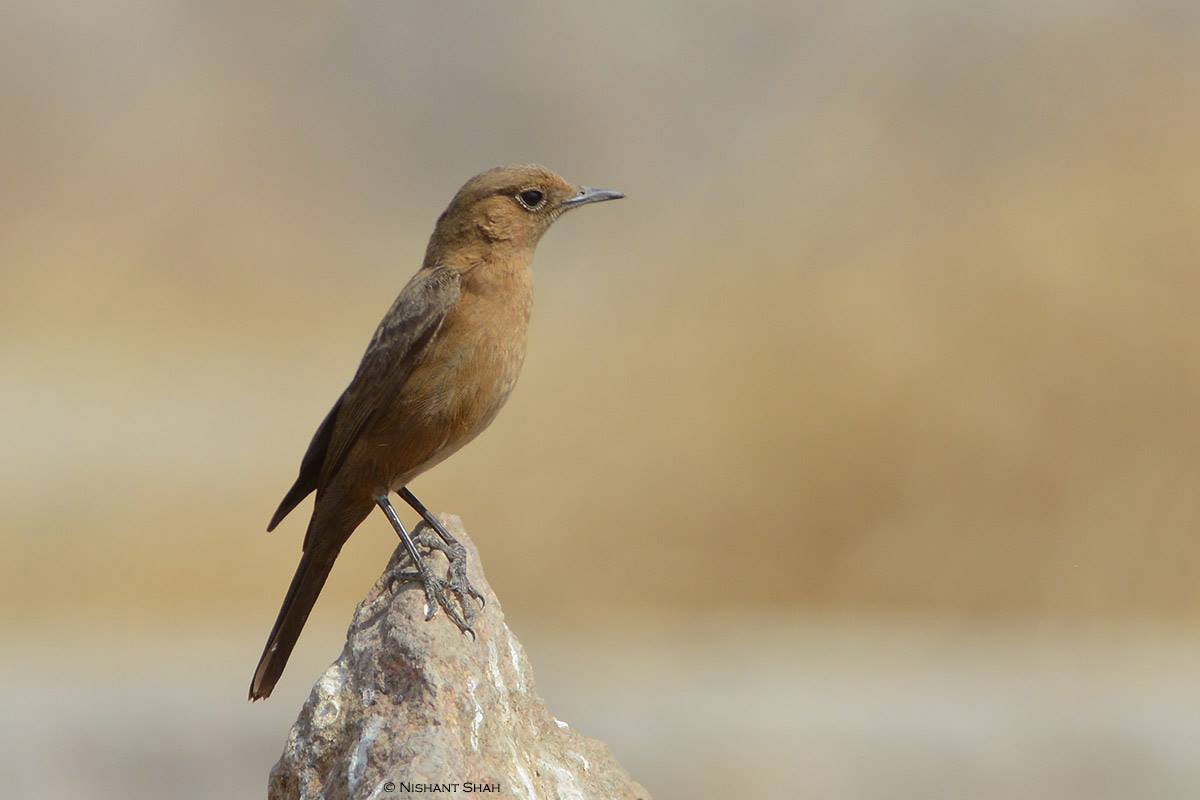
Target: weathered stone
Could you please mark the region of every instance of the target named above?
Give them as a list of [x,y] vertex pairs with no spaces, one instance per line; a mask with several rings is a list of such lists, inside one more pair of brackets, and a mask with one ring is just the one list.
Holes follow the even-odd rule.
[[[269,800],[391,798],[469,795],[530,800],[649,800],[650,795],[625,772],[601,742],[583,736],[553,717],[535,691],[532,671],[521,646],[504,621],[500,605],[482,573],[478,553],[455,516],[441,518],[468,550],[470,579],[488,601],[472,623],[478,640],[462,635],[440,610],[434,621],[424,622],[424,593],[416,583],[404,583],[394,593],[387,584],[387,573],[407,557],[399,546],[385,572],[356,610],[342,654],[317,682],[290,733],[282,757],[270,773]],[[444,556],[435,553],[435,569],[445,568]]]

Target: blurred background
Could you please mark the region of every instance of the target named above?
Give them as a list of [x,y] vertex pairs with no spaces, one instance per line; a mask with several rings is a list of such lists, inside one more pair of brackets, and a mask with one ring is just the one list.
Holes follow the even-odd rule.
[[309,501],[270,536],[264,524],[293,477],[312,432],[350,377],[376,323],[419,262],[433,221],[465,178],[495,163],[538,161],[582,183],[623,189],[629,199],[564,219],[539,247],[532,344],[520,387],[492,429],[413,487],[429,506],[462,515],[554,714],[608,745],[655,797],[1185,798],[1200,795],[1200,503],[1200,330],[1193,307],[1200,290],[1200,12],[1192,2],[771,2],[735,7],[692,3],[506,4],[311,3],[280,10],[270,4],[29,0],[0,11],[0,507],[1,769],[11,797],[259,798],[292,720],[396,541],[376,514],[349,542],[274,697],[253,707],[243,699],[253,667],[297,560]]

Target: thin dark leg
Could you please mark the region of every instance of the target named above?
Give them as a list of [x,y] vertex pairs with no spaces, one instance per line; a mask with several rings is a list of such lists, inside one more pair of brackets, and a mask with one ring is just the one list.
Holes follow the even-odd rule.
[[447,547],[444,551],[451,564],[451,587],[462,597],[467,594],[478,601],[482,608],[486,603],[484,596],[470,584],[466,574],[466,551],[464,547],[407,487],[402,487],[397,494],[404,500],[436,531]]
[[456,539],[442,524],[416,497],[406,486],[399,490],[398,494],[403,499],[429,524],[436,530],[439,535],[449,546],[461,546]]
[[387,497],[376,498],[377,503],[383,511],[401,539],[412,561],[414,567],[419,571],[424,567],[424,563],[409,533],[399,518]]
[[[460,630],[474,637],[474,633],[470,626],[462,617],[449,601],[445,593],[446,582],[436,577],[422,558],[413,539],[398,516],[386,495],[376,498],[376,502],[383,511],[403,543],[416,571],[415,577],[422,583],[426,596],[426,621],[432,619],[440,605]],[[402,573],[397,574],[397,578],[408,578],[413,577],[412,573]]]

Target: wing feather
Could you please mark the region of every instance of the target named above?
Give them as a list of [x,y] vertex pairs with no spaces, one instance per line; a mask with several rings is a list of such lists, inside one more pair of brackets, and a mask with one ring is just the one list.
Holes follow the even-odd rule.
[[353,379],[317,431],[302,461],[300,474],[271,521],[269,531],[308,494],[327,485],[341,468],[352,447],[388,399],[397,395],[437,334],[445,318],[460,296],[459,273],[447,268],[432,268],[419,271],[403,289],[375,331]]

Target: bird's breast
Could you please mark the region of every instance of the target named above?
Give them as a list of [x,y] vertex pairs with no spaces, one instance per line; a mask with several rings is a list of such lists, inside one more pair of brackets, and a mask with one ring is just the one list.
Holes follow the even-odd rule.
[[452,314],[443,324],[427,355],[417,367],[404,388],[402,402],[410,406],[416,414],[440,425],[468,429],[488,423],[514,388],[523,363],[526,344],[527,324],[524,320],[468,317],[464,314]]

